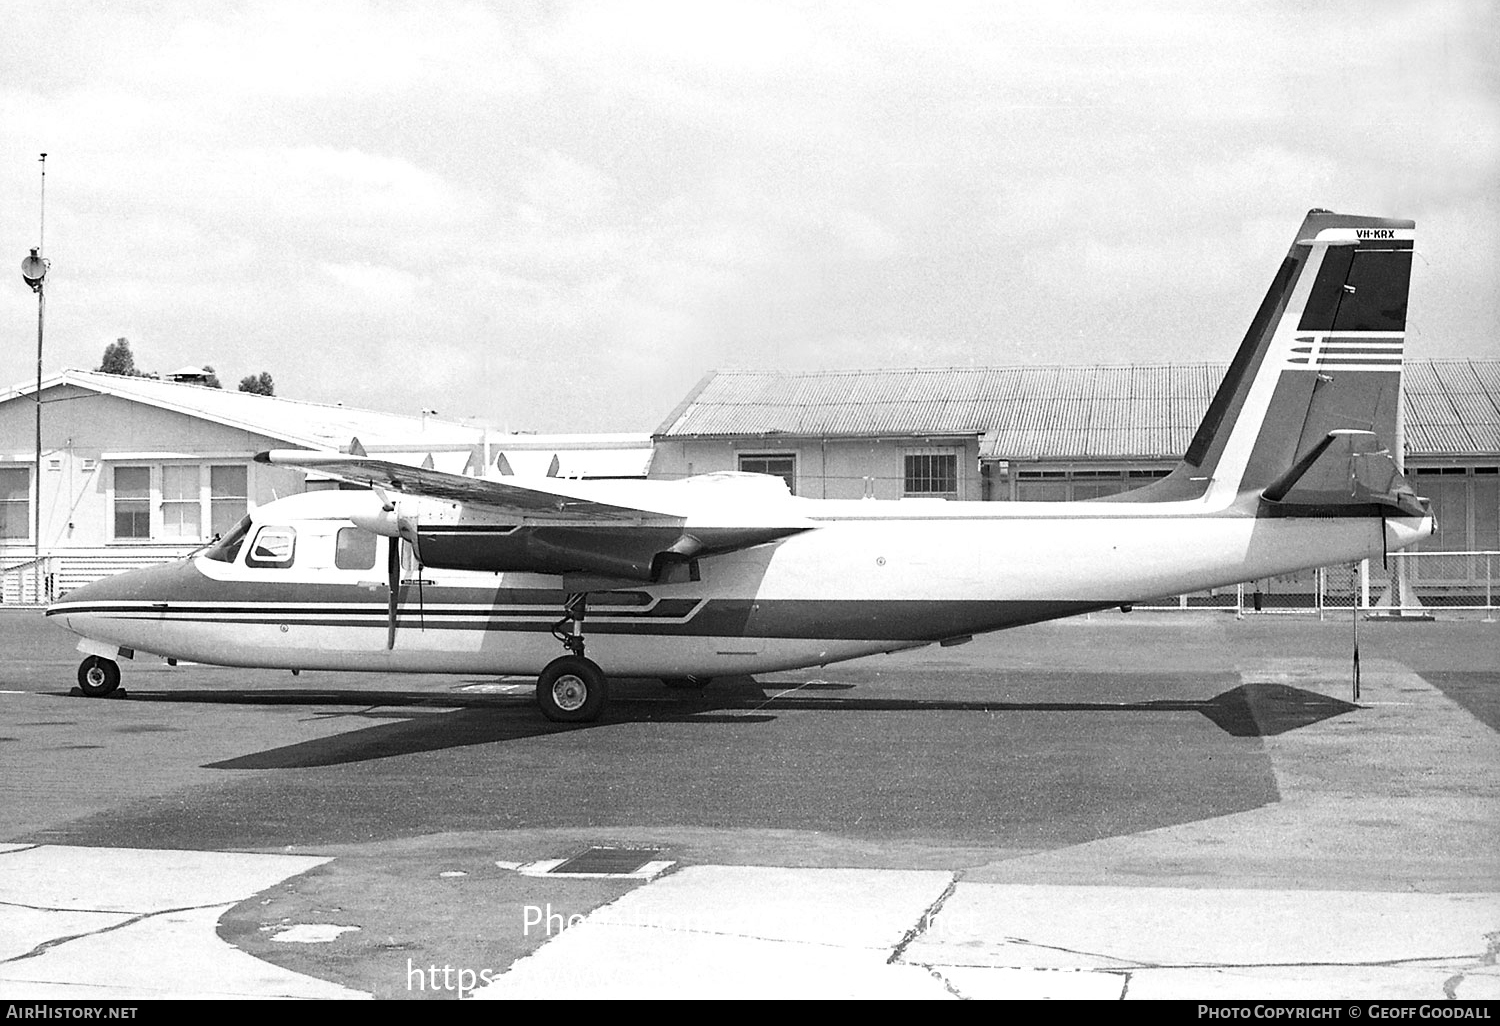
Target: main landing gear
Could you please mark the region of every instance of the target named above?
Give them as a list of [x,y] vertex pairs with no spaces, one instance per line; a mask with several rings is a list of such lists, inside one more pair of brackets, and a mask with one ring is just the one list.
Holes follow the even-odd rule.
[[119,687],[121,676],[120,668],[115,661],[98,656],[88,656],[79,666],[77,675],[78,687],[83,694],[90,697],[101,697],[111,694]]
[[543,715],[555,722],[591,722],[599,718],[607,701],[607,679],[599,666],[585,656],[585,642],[582,625],[586,614],[587,593],[568,593],[564,605],[565,616],[552,626],[552,633],[571,654],[554,660],[546,666],[538,678],[537,699]]

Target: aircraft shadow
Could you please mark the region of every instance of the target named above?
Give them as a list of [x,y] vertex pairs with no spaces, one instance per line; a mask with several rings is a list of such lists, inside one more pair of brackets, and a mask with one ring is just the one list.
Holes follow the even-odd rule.
[[[543,719],[529,699],[515,696],[320,689],[315,692],[247,690],[132,694],[132,700],[245,705],[368,706],[364,711],[344,714],[379,721],[366,727],[208,764],[204,768],[235,770],[308,768],[364,762],[388,757],[503,742],[638,722],[753,725],[774,721],[782,711],[1148,713],[1197,712],[1233,737],[1268,737],[1298,729],[1359,709],[1356,705],[1310,691],[1272,683],[1246,683],[1206,700],[1154,700],[1135,702],[1013,702],[978,700],[819,697],[805,694],[806,688],[769,694],[751,678],[733,678],[699,692],[672,692],[667,700],[642,690],[614,697],[603,718],[590,724],[558,724]],[[401,708],[431,708],[434,714],[406,715]]]

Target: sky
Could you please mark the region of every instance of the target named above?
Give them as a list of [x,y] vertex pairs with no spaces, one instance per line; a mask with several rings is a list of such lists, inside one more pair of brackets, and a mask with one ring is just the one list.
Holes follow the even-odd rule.
[[[210,364],[227,385],[267,370],[281,396],[546,432],[651,432],[711,370],[1228,361],[1309,207],[1417,220],[1407,354],[1419,358],[1500,357],[1500,8],[1486,0],[1200,3],[457,2],[6,2],[0,44],[0,257],[20,261],[41,241],[48,260],[44,371],[97,367],[108,343],[125,336],[144,371]],[[0,293],[0,388],[35,378],[37,301],[16,272]],[[44,225],[39,153],[47,152]]]

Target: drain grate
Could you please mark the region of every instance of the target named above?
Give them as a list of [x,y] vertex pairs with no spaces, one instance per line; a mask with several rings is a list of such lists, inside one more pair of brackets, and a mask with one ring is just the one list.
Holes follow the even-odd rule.
[[548,871],[553,875],[583,874],[596,875],[629,875],[638,872],[661,854],[658,850],[608,847],[596,846],[565,860]]

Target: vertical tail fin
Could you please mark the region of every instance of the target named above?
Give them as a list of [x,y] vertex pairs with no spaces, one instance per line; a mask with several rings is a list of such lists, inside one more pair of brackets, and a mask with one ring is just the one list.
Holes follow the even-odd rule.
[[[1271,491],[1285,503],[1326,507],[1351,501],[1350,466],[1380,455],[1399,461],[1400,382],[1415,222],[1314,211],[1308,213],[1179,466],[1165,479],[1127,497],[1135,502],[1206,497],[1228,503],[1241,494]],[[1405,487],[1385,477],[1390,495]]]

